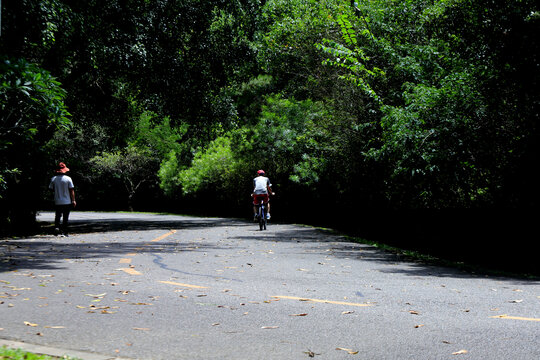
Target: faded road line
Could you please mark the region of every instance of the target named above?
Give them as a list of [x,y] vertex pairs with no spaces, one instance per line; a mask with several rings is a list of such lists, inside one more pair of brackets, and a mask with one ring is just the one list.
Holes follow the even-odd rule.
[[[125,255],[127,256],[127,258],[123,258],[119,260],[119,264],[131,264],[132,260],[131,257],[135,257],[138,253],[129,253]],[[150,242],[158,242],[159,241],[177,232],[175,231],[177,230],[170,230],[169,232],[154,239],[150,240]],[[131,268],[121,268],[123,269],[119,269],[129,274],[134,275],[141,275],[141,273]],[[139,248],[135,248],[135,250],[141,251],[145,249],[141,247],[137,247]],[[144,245],[149,247],[150,243],[149,243],[148,243]]]
[[167,233],[163,235],[152,240],[150,241],[152,242],[156,242],[161,240],[177,232],[175,231],[177,230],[172,230]]
[[372,306],[372,304],[351,303],[338,301],[325,300],[306,298],[287,296],[272,296],[273,298],[282,299],[286,299],[303,301],[321,303],[344,305],[362,307]]
[[500,315],[496,316],[491,316],[491,318],[506,319],[518,320],[527,321],[533,321],[540,322],[540,318],[533,318],[519,317],[504,315]]
[[208,287],[203,286],[195,285],[180,283],[169,281],[159,281],[160,283],[172,285],[184,287],[193,288],[203,289],[207,289]]
[[131,275],[142,275],[142,273],[135,270],[131,268],[119,268],[121,269],[117,269],[123,271]]

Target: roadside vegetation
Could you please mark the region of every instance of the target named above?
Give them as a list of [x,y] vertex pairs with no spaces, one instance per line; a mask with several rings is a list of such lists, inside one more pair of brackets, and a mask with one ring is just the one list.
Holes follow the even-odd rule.
[[[331,226],[440,255],[500,263],[534,270],[530,232],[540,197],[534,170],[539,160],[539,55],[540,11],[537,1],[527,0],[403,0],[337,1],[333,0],[135,1],[110,1],[22,0],[2,3],[0,55],[0,224],[3,232],[30,229],[37,210],[51,207],[47,183],[56,162],[67,162],[77,188],[79,209],[157,211],[250,216],[249,193],[254,172],[262,167],[269,174],[278,195],[274,200],[274,218]],[[510,240],[504,260],[495,245]]]
[[77,358],[67,357],[69,356],[58,357],[32,353],[24,351],[20,349],[11,349],[4,347],[0,347],[0,360],[58,360],[62,359],[67,360],[78,360]]

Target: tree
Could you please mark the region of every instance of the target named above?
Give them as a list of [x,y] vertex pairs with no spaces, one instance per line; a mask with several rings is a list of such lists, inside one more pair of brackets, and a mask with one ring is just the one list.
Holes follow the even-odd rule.
[[91,161],[98,173],[107,174],[121,181],[127,191],[128,201],[128,209],[133,212],[133,201],[137,192],[144,183],[151,181],[155,177],[157,169],[156,162],[147,150],[130,145],[120,151],[103,153],[92,158]]
[[52,169],[53,164],[44,161],[45,155],[42,148],[56,129],[71,127],[71,121],[63,100],[66,94],[61,85],[50,73],[33,64],[21,59],[10,60],[5,58],[0,61],[0,202],[2,211],[0,215],[0,222],[20,226],[31,223],[39,203],[39,185],[46,177],[48,164]]
[[[527,137],[517,125],[518,118],[531,114],[529,106],[520,107],[517,118],[500,108],[500,98],[492,102],[493,83],[502,85],[496,90],[510,103],[516,103],[508,91],[508,84],[501,83],[497,71],[504,66],[496,65],[502,53],[499,49],[501,42],[493,42],[492,36],[498,38],[501,31],[523,25],[534,6],[529,2],[493,6],[489,1],[438,1],[431,3],[412,1],[395,2],[379,0],[367,2],[355,3],[357,18],[343,14],[337,18],[343,34],[341,42],[327,39],[321,48],[330,56],[326,62],[345,71],[342,77],[357,85],[373,99],[380,115],[377,125],[380,129],[379,141],[373,141],[368,156],[389,169],[386,181],[386,197],[396,206],[430,207],[485,206],[494,203],[504,183],[505,168],[513,168],[509,148],[515,148],[511,139]],[[531,61],[527,54],[525,61]],[[486,16],[494,21],[486,21]]]

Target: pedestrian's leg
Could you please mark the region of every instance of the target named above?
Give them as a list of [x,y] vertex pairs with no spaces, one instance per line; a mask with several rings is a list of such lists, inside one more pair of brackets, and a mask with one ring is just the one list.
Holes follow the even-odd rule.
[[65,205],[63,212],[63,234],[67,236],[68,234],[68,228],[69,216],[71,208],[71,205]]
[[62,210],[60,206],[56,204],[55,209],[55,227],[54,232],[55,230],[55,235],[59,235],[60,231],[60,218],[62,215]]

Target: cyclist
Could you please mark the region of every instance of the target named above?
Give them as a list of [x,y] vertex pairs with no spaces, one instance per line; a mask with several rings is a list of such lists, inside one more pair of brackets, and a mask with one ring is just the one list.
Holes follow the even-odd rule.
[[265,170],[257,170],[257,177],[253,179],[254,189],[252,195],[253,199],[253,203],[254,219],[256,221],[258,216],[257,211],[257,206],[260,202],[262,199],[267,207],[267,219],[270,219],[270,213],[269,194],[275,195],[271,188],[272,184],[270,182],[269,178],[265,176]]

